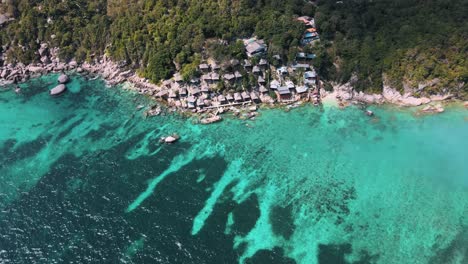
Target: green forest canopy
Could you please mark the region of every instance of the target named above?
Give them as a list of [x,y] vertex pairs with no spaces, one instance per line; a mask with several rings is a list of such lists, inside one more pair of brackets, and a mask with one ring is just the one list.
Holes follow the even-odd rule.
[[[358,77],[353,86],[359,90],[381,91],[384,76],[387,83],[394,87],[403,88],[403,83],[417,88],[417,83],[435,79],[439,79],[439,83],[433,87],[428,87],[428,93],[437,93],[449,87],[456,92],[467,93],[468,73],[468,0],[428,0],[424,1],[414,0],[377,0],[373,1],[355,0],[334,1],[330,0],[320,0],[315,18],[321,33],[323,47],[316,48],[322,62],[322,74],[331,79],[343,82],[349,81],[354,73]],[[334,62],[338,67],[333,67]],[[323,65],[329,65],[325,69]]]
[[[170,76],[175,67],[174,63],[190,68],[198,61],[206,40],[212,38],[220,38],[232,44],[225,49],[236,51],[236,39],[254,35],[266,39],[271,49],[281,55],[288,56],[291,48],[297,46],[304,29],[301,24],[294,21],[292,16],[305,14],[313,15],[314,7],[310,4],[306,4],[301,0],[284,1],[280,0],[266,0],[262,1],[248,0],[167,0],[163,1],[151,0],[92,0],[63,1],[59,0],[17,0],[18,8],[14,11],[18,21],[9,25],[1,34],[2,43],[15,43],[28,48],[24,51],[17,47],[10,51],[9,58],[27,62],[39,60],[34,53],[37,49],[40,42],[47,41],[61,48],[61,56],[66,59],[74,58],[81,61],[106,52],[115,60],[139,69],[141,74],[155,82]],[[52,19],[53,23],[47,23],[48,18]]]
[[230,45],[212,47],[219,58],[234,56],[240,59],[244,57],[237,39],[256,35],[267,40],[270,54],[279,54],[288,61],[293,60],[304,27],[292,20],[295,15],[314,15],[322,41],[312,49],[318,54],[314,64],[323,79],[344,82],[352,80],[357,90],[380,91],[384,82],[403,89],[403,83],[413,87],[425,80],[438,80],[434,86],[426,88],[425,92],[436,93],[449,88],[459,94],[467,93],[468,63],[466,57],[468,45],[468,0],[373,0],[318,0],[313,2],[300,0],[145,0],[10,0],[11,4],[4,8],[17,19],[0,30],[0,41],[2,45],[13,43],[7,54],[9,59],[25,62],[38,61],[38,56],[35,52],[44,41],[61,48],[61,58],[82,61],[107,53],[114,60],[139,70],[140,74],[155,82],[170,76],[178,65],[184,74],[192,74],[200,60],[207,39],[225,39]]

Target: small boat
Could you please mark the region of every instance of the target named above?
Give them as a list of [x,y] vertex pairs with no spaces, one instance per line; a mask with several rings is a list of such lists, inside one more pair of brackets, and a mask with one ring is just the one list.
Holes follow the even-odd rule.
[[367,116],[372,116],[375,114],[370,110],[366,110],[365,112]]
[[172,135],[165,137],[161,137],[160,139],[160,143],[164,143],[169,144],[173,143],[179,140],[180,138],[180,136],[176,134],[172,134]]
[[63,84],[59,84],[59,85],[49,91],[50,95],[52,96],[56,96],[61,94],[66,91],[66,86]]
[[15,93],[20,94],[21,93],[21,89],[18,85],[15,89]]

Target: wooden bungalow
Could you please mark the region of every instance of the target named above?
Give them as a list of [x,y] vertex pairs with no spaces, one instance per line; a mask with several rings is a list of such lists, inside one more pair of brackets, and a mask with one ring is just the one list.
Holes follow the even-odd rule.
[[170,88],[168,97],[173,99],[176,98],[177,98],[177,94],[175,89],[171,89]]
[[258,82],[260,85],[264,85],[265,83],[265,78],[264,80],[263,76],[259,75],[261,76],[258,76]]
[[196,102],[196,103],[198,107],[202,107],[205,106],[205,103],[203,98],[198,98]]
[[287,67],[283,66],[277,69],[278,76],[279,75],[284,75],[288,74],[288,72]]
[[252,72],[252,73],[256,74],[260,74],[261,72],[261,71],[260,67],[256,65],[256,66],[253,67]]
[[250,96],[251,100],[257,103],[258,101],[259,103],[259,98],[258,94],[254,91],[253,90],[250,94]]
[[160,91],[154,96],[161,98],[163,98],[167,99],[168,95],[168,90],[164,89]]
[[190,90],[190,94],[195,96],[199,94],[200,94],[200,89],[196,87],[192,87],[191,92]]
[[199,67],[200,71],[205,72],[209,72],[210,70],[210,66],[208,64],[204,63],[202,64],[200,64]]
[[208,85],[204,83],[204,85],[203,83],[200,87],[200,91],[204,94],[209,93],[210,89],[209,91],[209,87]]
[[292,67],[294,71],[299,70],[309,70],[311,68],[309,64],[305,63],[298,63],[293,65],[292,66]]
[[260,93],[265,94],[263,93],[268,93],[268,89],[263,85],[260,85],[259,90]]
[[304,79],[309,80],[315,79],[317,76],[315,72],[316,71],[308,71],[304,73]]
[[285,86],[280,86],[277,90],[278,93],[281,100],[290,100],[291,98],[291,92],[289,88]]
[[289,80],[285,82],[286,87],[289,89],[294,89],[295,87],[294,83],[291,81]]
[[179,96],[183,97],[187,96],[187,89],[183,87],[182,87],[180,88],[179,89]]
[[205,75],[204,73],[201,77],[202,81],[207,82],[211,82],[211,74],[207,73]]
[[264,53],[267,51],[267,48],[264,41],[262,40],[258,40],[255,38],[250,38],[252,39],[244,40],[244,43],[246,51],[248,57],[251,57],[263,54]]
[[218,95],[217,99],[220,104],[226,104],[227,102],[227,100],[225,96],[221,94],[222,95]]
[[187,106],[190,110],[191,109],[195,108],[196,99],[197,98],[193,96],[189,96],[187,99]]
[[200,78],[199,78],[193,77],[195,78],[190,79],[190,83],[193,85],[196,85],[200,83]]
[[244,90],[241,94],[243,100],[246,101],[250,100],[251,98],[249,94],[250,93],[248,93],[245,91]]
[[237,80],[242,78],[242,74],[238,71],[235,71],[234,75],[236,79]]
[[212,64],[210,65],[212,70],[215,71],[216,71],[220,70],[221,66],[220,68],[220,64],[219,66],[216,62],[212,62],[214,63],[210,63]]
[[245,61],[244,59],[244,65],[243,65],[246,70],[249,71],[252,69],[252,65],[250,61],[246,59]]
[[310,53],[298,52],[296,56],[296,61],[299,62],[305,63],[317,57],[316,56],[315,54]]
[[281,85],[279,81],[275,80],[274,80],[270,82],[270,89],[278,89],[280,86]]
[[235,79],[235,75],[231,73],[228,73],[223,75],[223,79],[229,83],[232,83]]
[[262,69],[266,69],[268,65],[268,64],[267,60],[262,58],[263,59],[260,59],[258,66]]
[[211,74],[211,78],[212,82],[218,82],[220,79],[220,75],[218,73],[214,72],[212,73]]
[[178,90],[180,88],[180,84],[176,82],[172,83],[171,82],[171,87],[169,88],[176,90]]
[[230,102],[234,101],[234,98],[232,94],[231,93],[227,93],[226,98],[226,100]]
[[307,86],[297,86],[295,89],[297,94],[305,94],[307,92],[308,88]]
[[235,94],[234,92],[234,99],[235,101],[240,102],[242,101],[242,97],[240,93],[236,92]]

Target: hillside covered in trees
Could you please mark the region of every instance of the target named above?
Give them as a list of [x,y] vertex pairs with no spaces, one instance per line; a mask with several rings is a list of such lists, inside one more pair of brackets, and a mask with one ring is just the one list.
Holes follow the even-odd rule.
[[[418,89],[418,84],[432,81],[433,85],[423,89],[425,93],[435,93],[442,92],[447,89],[459,94],[468,93],[468,21],[468,0],[429,0],[425,1],[413,0],[377,0],[373,1],[359,0],[346,0],[342,1],[326,0],[319,0],[315,17],[322,39],[321,46],[316,49],[323,61],[317,62],[328,67],[321,67],[321,74],[328,78],[344,82],[352,80],[356,89],[380,92],[384,82],[403,91],[405,86]],[[424,85],[419,87],[422,92]]]
[[[60,55],[63,59],[90,60],[107,53],[113,60],[138,70],[141,75],[155,82],[171,76],[175,70],[180,70],[184,76],[190,76],[200,61],[202,52],[208,53],[218,59],[244,58],[243,46],[236,40],[254,35],[266,40],[269,56],[280,54],[285,62],[293,61],[305,28],[292,17],[303,15],[314,16],[322,40],[313,47],[304,47],[318,54],[313,63],[323,80],[342,82],[351,81],[356,89],[377,92],[381,90],[384,83],[402,90],[406,87],[421,88],[421,93],[436,93],[450,90],[460,95],[467,94],[468,62],[466,58],[468,47],[468,0],[373,0],[320,0],[314,1],[288,0],[126,0],[8,0],[0,6],[0,12],[16,19],[0,26],[0,42],[9,61],[33,62],[40,59],[35,52],[43,41],[60,48]],[[431,85],[418,85],[429,80]]]
[[72,1],[52,0],[12,0],[12,11],[17,20],[3,29],[0,35],[2,44],[13,43],[8,55],[8,59],[29,62],[39,59],[34,53],[42,42],[46,41],[61,48],[61,56],[65,59],[74,58],[80,62],[107,52],[113,59],[138,69],[142,75],[154,81],[169,77],[177,65],[181,67],[183,72],[189,72],[198,64],[206,40],[214,38],[225,40],[228,45],[216,45],[212,48],[214,55],[219,57],[226,56],[243,57],[243,46],[236,42],[238,38],[249,37],[254,34],[268,42],[271,52],[293,58],[303,30],[302,25],[293,20],[293,16],[305,14],[313,15],[314,8],[312,4],[306,4],[301,0],[284,1],[278,0],[255,1],[251,0],[168,0],[164,1],[152,0],[76,0]]

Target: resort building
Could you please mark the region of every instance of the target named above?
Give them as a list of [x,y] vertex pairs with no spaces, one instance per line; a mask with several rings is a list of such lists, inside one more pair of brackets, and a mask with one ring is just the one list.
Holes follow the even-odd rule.
[[263,40],[257,40],[256,38],[252,38],[250,39],[244,40],[244,44],[246,51],[248,57],[251,57],[260,55],[266,52],[267,51],[267,47]]

